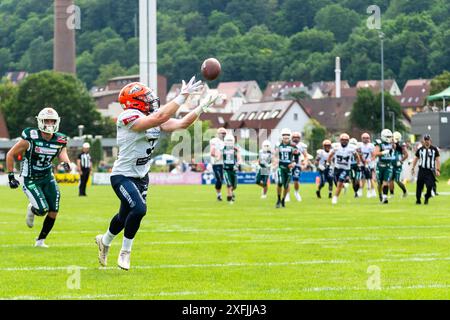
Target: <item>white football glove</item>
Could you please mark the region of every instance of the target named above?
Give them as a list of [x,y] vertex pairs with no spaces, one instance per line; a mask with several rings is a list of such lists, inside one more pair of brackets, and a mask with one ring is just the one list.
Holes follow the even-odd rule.
[[208,111],[208,110],[211,106],[215,104],[216,100],[218,99],[218,95],[216,96],[210,96],[207,102],[204,104],[196,108],[196,111],[195,111],[198,116],[203,113]]
[[325,170],[325,166],[322,164],[321,163],[318,167],[318,168],[320,171],[324,171]]
[[199,94],[202,89],[203,89],[203,85],[201,80],[195,82],[195,76],[193,76],[187,84],[186,84],[184,80],[182,80],[182,86],[180,94],[182,95],[189,94],[187,95],[195,94]]
[[381,155],[386,155],[390,154],[391,150],[385,150],[381,152],[383,154]]

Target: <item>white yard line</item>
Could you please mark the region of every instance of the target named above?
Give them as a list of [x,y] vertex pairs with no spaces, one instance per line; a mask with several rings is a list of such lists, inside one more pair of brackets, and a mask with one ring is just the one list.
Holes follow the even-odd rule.
[[[308,260],[277,262],[233,262],[209,264],[175,264],[149,265],[133,266],[132,269],[142,270],[151,269],[178,269],[201,268],[218,268],[241,267],[272,267],[285,266],[308,265],[323,265],[344,264],[357,263],[392,262],[425,262],[446,261],[450,261],[450,257],[431,257],[429,258],[417,256],[409,256],[411,257],[384,259],[370,259],[366,261],[348,260]],[[72,266],[46,266],[24,267],[6,267],[0,268],[0,271],[55,271],[62,270],[66,271],[75,266],[71,265]],[[77,266],[81,270],[118,270],[118,267],[104,267],[106,268],[95,267]]]
[[[400,225],[398,226],[388,226],[348,227],[292,227],[270,228],[221,228],[215,229],[207,228],[203,229],[199,228],[190,228],[168,229],[159,229],[147,230],[145,229],[139,230],[139,233],[199,233],[203,232],[208,233],[230,233],[235,232],[239,233],[247,231],[300,231],[304,230],[317,231],[329,231],[333,230],[337,231],[364,230],[384,230],[407,229],[450,229],[450,225]],[[97,230],[82,230],[60,231],[56,230],[51,232],[54,234],[91,234],[96,235],[100,232]],[[30,234],[30,231],[1,231],[0,235],[5,235]]]
[[135,293],[125,294],[98,294],[76,295],[66,295],[46,297],[38,296],[26,296],[0,297],[0,300],[28,300],[51,299],[63,300],[68,298],[69,300],[76,299],[88,300],[91,299],[104,299],[131,298],[138,299],[164,297],[177,296],[195,296],[218,295],[234,295],[232,296],[243,295],[245,296],[252,295],[256,297],[263,294],[273,294],[280,295],[300,293],[327,292],[364,291],[368,293],[379,293],[387,291],[400,290],[440,289],[450,289],[450,284],[433,283],[431,284],[418,284],[406,286],[399,285],[387,286],[382,286],[380,290],[370,290],[364,287],[311,287],[301,288],[298,290],[291,290],[273,289],[256,291],[189,291],[161,292],[134,294]]
[[[450,235],[444,235],[440,236],[412,236],[376,237],[372,236],[362,237],[323,238],[303,238],[281,239],[251,239],[229,240],[197,240],[175,241],[158,241],[142,242],[139,244],[144,246],[155,245],[186,245],[193,244],[197,245],[204,244],[228,244],[251,243],[282,243],[286,242],[302,244],[320,244],[329,243],[344,244],[349,241],[372,241],[401,240],[418,240],[445,239],[449,239]],[[67,247],[95,247],[95,244],[90,242],[83,242],[81,243],[55,243],[50,246],[56,248]],[[1,244],[0,248],[17,248],[32,247],[33,244],[28,243],[26,244]]]

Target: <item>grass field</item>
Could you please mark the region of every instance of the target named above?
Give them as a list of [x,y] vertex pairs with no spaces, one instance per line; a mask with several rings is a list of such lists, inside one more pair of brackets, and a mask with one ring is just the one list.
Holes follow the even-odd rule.
[[[275,195],[273,187],[267,200],[260,200],[260,189],[255,186],[238,186],[236,204],[216,203],[212,186],[151,186],[148,199],[149,209],[134,244],[132,255],[132,269],[127,272],[118,269],[115,264],[123,236],[116,238],[110,251],[109,268],[99,269],[94,236],[105,231],[112,216],[117,210],[118,202],[110,187],[94,186],[88,189],[88,198],[78,198],[76,187],[62,186],[62,198],[60,215],[47,241],[48,249],[34,248],[33,244],[42,224],[42,218],[36,218],[34,229],[28,229],[25,224],[26,197],[21,191],[0,187],[0,275],[0,299],[37,299],[450,299],[450,186],[442,182],[437,189],[444,194],[430,200],[429,206],[417,206],[413,195],[403,200],[396,195],[387,206],[381,206],[376,199],[353,199],[350,194],[343,196],[337,206],[332,207],[328,199],[316,200],[313,185],[302,185],[303,203],[289,202],[286,209],[274,209]],[[68,266],[78,266],[80,290],[67,285],[78,276]],[[367,283],[374,283],[378,277],[379,272],[381,290],[368,289]],[[410,193],[416,186],[409,185]]]

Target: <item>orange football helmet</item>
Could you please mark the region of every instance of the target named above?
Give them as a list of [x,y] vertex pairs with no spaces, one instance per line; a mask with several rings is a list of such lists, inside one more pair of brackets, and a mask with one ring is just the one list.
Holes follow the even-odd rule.
[[124,109],[136,109],[141,111],[146,114],[152,113],[158,110],[160,106],[160,99],[155,94],[152,89],[149,88],[143,84],[138,82],[134,82],[128,84],[122,88],[119,94],[118,100],[122,105]]

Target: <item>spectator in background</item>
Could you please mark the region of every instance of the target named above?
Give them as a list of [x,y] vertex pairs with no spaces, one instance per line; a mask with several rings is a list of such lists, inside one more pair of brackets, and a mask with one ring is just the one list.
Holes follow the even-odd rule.
[[86,187],[89,177],[92,166],[91,156],[90,156],[89,152],[90,148],[90,144],[86,142],[86,143],[83,144],[82,149],[82,153],[80,153],[78,157],[77,162],[78,171],[80,175],[79,192],[79,196],[86,196]]
[[4,165],[0,163],[0,173],[5,173]]

